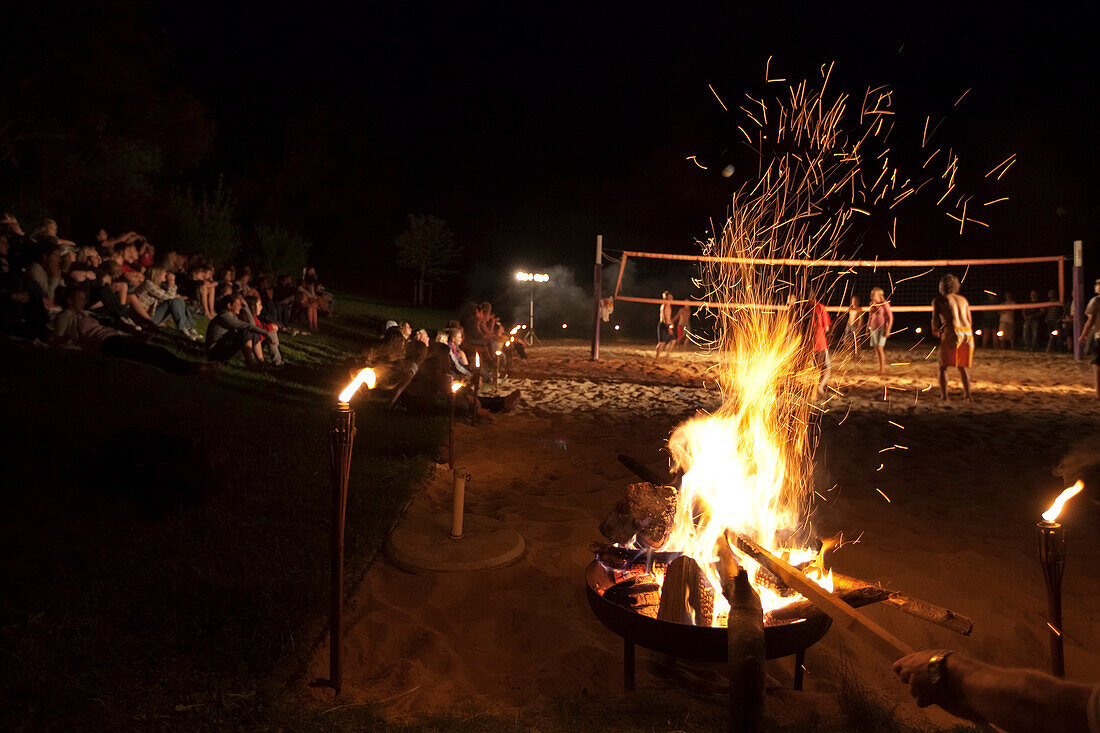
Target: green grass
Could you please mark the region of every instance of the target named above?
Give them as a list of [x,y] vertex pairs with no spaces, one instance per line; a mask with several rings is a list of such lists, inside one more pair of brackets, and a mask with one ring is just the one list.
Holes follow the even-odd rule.
[[[339,302],[341,318],[322,321],[323,334],[286,338],[287,371],[249,372],[237,360],[212,378],[180,377],[92,353],[45,350],[0,339],[3,484],[0,501],[0,721],[5,729],[41,729],[252,726],[276,707],[283,685],[272,677],[274,670],[300,668],[322,626],[327,602],[330,493],[327,424],[337,386],[346,380],[346,358],[360,351],[374,319],[410,315],[345,295]],[[418,483],[428,475],[445,427],[440,419],[386,413],[366,403],[360,406],[347,518],[348,575],[353,585]],[[163,514],[148,513],[142,503],[89,485],[104,447],[121,456],[128,446],[110,446],[113,436],[126,427],[200,437],[216,458],[219,479],[196,501],[173,504]],[[123,469],[143,490],[155,494],[165,481],[151,469]],[[199,347],[160,333],[155,341],[198,359]],[[419,322],[441,318],[429,312]]]

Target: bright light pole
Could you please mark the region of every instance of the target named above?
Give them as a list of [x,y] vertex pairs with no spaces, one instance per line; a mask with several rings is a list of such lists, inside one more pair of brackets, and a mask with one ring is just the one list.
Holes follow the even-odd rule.
[[530,283],[529,294],[529,321],[528,326],[527,341],[529,345],[533,344],[536,338],[533,325],[534,317],[534,287],[536,283],[545,283],[549,281],[549,275],[544,273],[532,273],[520,271],[514,275],[517,281]]

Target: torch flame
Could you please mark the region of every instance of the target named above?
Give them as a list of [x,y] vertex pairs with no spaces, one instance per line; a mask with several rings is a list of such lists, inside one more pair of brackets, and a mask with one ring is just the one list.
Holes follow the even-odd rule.
[[480,368],[480,354],[479,352],[475,352],[475,368]]
[[457,394],[457,393],[463,386],[462,382],[455,381],[451,383],[450,388],[453,394]]
[[365,368],[360,371],[338,396],[338,402],[345,404],[349,403],[351,399],[362,385],[365,383],[368,389],[373,389],[376,383],[376,376],[372,368]]
[[1055,522],[1066,502],[1078,494],[1083,488],[1083,482],[1080,479],[1071,486],[1065,489],[1056,499],[1047,511],[1042,514],[1043,519],[1048,522]]

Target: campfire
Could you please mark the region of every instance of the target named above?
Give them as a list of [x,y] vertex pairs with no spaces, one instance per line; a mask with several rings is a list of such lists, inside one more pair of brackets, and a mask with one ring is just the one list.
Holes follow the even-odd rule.
[[826,268],[850,230],[854,216],[869,216],[870,202],[908,197],[910,181],[891,169],[883,149],[894,119],[890,91],[869,89],[858,112],[859,125],[845,130],[847,94],[826,94],[831,67],[824,66],[819,89],[806,82],[789,87],[789,100],[750,99],[742,109],[763,110],[740,129],[753,151],[756,176],[747,180],[733,197],[729,216],[714,238],[703,243],[703,299],[715,321],[715,375],[723,405],[712,414],[701,414],[676,427],[668,440],[671,474],[656,473],[630,457],[623,460],[643,481],[631,484],[599,529],[608,542],[595,545],[596,558],[587,569],[588,600],[598,618],[624,638],[625,686],[632,687],[634,644],[681,657],[726,660],[730,664],[731,726],[736,717],[740,729],[755,729],[763,696],[763,659],[796,655],[794,684],[800,689],[805,649],[820,639],[835,621],[847,628],[859,627],[898,658],[909,647],[853,608],[881,602],[967,635],[972,623],[952,611],[825,569],[828,544],[817,539],[811,525],[817,424],[836,392],[828,392],[814,346],[814,323],[830,290],[843,275]]

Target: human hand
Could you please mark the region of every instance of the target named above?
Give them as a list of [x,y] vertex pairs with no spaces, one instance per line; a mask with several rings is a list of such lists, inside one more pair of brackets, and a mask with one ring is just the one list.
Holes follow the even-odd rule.
[[166,282],[173,284],[175,281],[175,274],[171,272],[167,272],[169,273],[166,273]]
[[908,685],[911,693],[920,708],[926,707],[932,704],[940,704],[947,697],[946,693],[948,686],[943,681],[934,685],[929,673],[929,661],[936,656],[949,654],[951,650],[939,649],[914,652],[895,661],[892,668],[902,682]]
[[[962,692],[964,679],[972,673],[977,663],[963,655],[944,649],[931,649],[914,652],[901,658],[894,662],[893,669],[901,681],[909,685],[910,693],[921,708],[934,704],[957,716],[976,721],[980,716],[967,704]],[[945,656],[943,675],[939,682],[934,683],[930,675],[929,662],[938,655]]]

